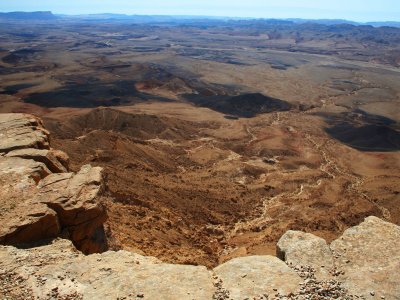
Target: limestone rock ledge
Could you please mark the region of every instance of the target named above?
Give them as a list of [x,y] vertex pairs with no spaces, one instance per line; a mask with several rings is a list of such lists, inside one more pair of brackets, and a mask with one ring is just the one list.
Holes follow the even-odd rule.
[[18,299],[25,299],[18,291],[24,291],[24,295],[31,295],[33,299],[142,299],[211,299],[214,287],[210,272],[204,267],[166,264],[153,257],[146,257],[126,251],[110,252],[85,256],[75,250],[68,240],[57,240],[50,245],[23,251],[12,247],[0,247],[0,269],[12,279],[18,279],[20,284],[18,290],[13,289],[11,285],[0,281],[8,291],[8,295]]
[[[175,265],[164,263],[155,258],[124,251],[112,251],[86,256],[76,250],[69,240],[57,239],[48,245],[29,249],[18,249],[12,246],[0,246],[0,295],[7,299],[172,299],[219,299],[258,299],[400,299],[400,275],[398,271],[400,267],[399,244],[400,227],[383,221],[374,217],[369,217],[360,225],[349,229],[329,246],[314,236],[298,232],[289,232],[278,246],[280,253],[285,255],[286,263],[274,256],[255,256],[236,258],[208,271],[204,266]],[[315,271],[321,268],[328,268],[327,273],[323,272],[318,275]],[[315,245],[314,249],[309,245]]]
[[85,166],[76,174],[68,172],[68,157],[65,153],[49,148],[49,134],[43,127],[41,120],[33,116],[25,114],[0,114],[0,221],[2,225],[0,229],[0,244],[7,245],[30,245],[62,235],[72,240],[75,246],[85,253],[101,252],[106,250],[106,245],[103,224],[106,219],[105,209],[97,201],[103,191],[102,169],[97,167]]
[[400,226],[387,222],[372,216],[367,218],[360,225],[349,228],[342,235],[328,246],[324,240],[311,234],[295,231],[287,231],[277,243],[277,255],[291,266],[309,266],[315,270],[315,276],[317,280],[328,280],[332,278],[341,283],[342,287],[351,295],[356,295],[365,299],[400,299]]

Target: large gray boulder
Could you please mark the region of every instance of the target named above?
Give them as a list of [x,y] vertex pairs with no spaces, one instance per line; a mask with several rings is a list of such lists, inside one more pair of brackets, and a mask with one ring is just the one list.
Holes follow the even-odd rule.
[[400,226],[386,222],[376,217],[367,217],[364,222],[357,226],[347,229],[341,237],[331,243],[331,248],[335,255],[335,263],[340,272],[339,279],[343,284],[351,293],[356,294],[373,299],[400,299]]
[[298,265],[309,266],[316,270],[315,275],[317,279],[325,280],[331,277],[330,273],[334,266],[332,253],[328,245],[325,240],[312,234],[296,231],[289,230],[281,237],[277,244],[277,256],[285,262],[294,266]]
[[322,239],[311,234],[295,231],[289,231],[282,236],[277,245],[277,255],[288,264],[298,267],[310,267],[314,269],[316,279],[320,281],[334,280],[340,283],[340,287],[344,288],[347,295],[354,295],[368,299],[400,299],[400,227],[382,220],[376,217],[368,217],[359,225],[348,229],[328,247],[327,243]]
[[276,295],[274,294],[287,295],[299,291],[299,285],[302,281],[300,277],[290,268],[283,262],[277,258],[272,256],[251,256],[233,259],[219,266],[214,269],[215,274],[221,279],[223,288],[227,290],[232,299],[252,299],[255,297],[260,297],[266,295]]

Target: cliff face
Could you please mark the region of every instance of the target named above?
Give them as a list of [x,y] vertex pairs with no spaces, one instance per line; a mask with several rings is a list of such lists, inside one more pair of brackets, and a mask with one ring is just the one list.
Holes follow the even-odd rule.
[[[99,202],[104,187],[100,168],[85,166],[76,174],[68,172],[68,159],[64,153],[49,148],[48,134],[38,119],[24,114],[0,114],[0,240],[0,286],[0,297],[7,299],[336,299],[400,299],[400,227],[373,217],[366,218],[364,222],[345,231],[343,235],[329,245],[325,240],[311,234],[297,231],[289,231],[282,236],[277,245],[277,256],[252,256],[233,259],[211,270],[203,266],[175,265],[164,263],[157,259],[125,251],[112,251],[88,255],[82,253],[102,252],[107,249],[102,225],[107,215]],[[46,244],[34,248],[35,243]]]
[[0,243],[7,245],[19,245],[37,243],[59,236],[63,236],[70,239],[78,249],[86,253],[100,252],[106,250],[103,226],[106,216],[105,211],[96,200],[101,196],[103,190],[102,169],[85,166],[76,174],[68,172],[68,157],[65,153],[49,148],[49,133],[44,129],[40,120],[32,116],[23,114],[0,114],[0,221],[2,225],[0,229]]

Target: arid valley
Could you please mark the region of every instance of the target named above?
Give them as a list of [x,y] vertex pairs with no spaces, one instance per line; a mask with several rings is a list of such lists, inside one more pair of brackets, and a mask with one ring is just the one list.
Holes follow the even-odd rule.
[[337,237],[347,228],[361,222],[366,216],[373,215],[400,225],[400,126],[400,28],[343,25],[295,25],[288,22],[231,21],[206,24],[200,20],[187,23],[161,22],[157,25],[112,21],[33,21],[30,27],[11,21],[0,29],[0,112],[21,112],[34,114],[42,118],[51,135],[51,145],[69,154],[73,172],[88,163],[105,168],[107,196],[103,199],[108,215],[106,231],[110,249],[132,250],[159,258],[167,262],[215,266],[231,258],[255,254],[274,254],[276,241],[289,229],[310,232],[329,241]]
[[[18,157],[31,158],[41,151],[63,150],[68,156],[55,152],[58,162],[49,169],[52,173],[75,172],[77,178],[86,172],[94,178],[101,166],[105,184],[96,185],[96,194],[101,190],[100,204],[106,213],[101,250],[91,248],[82,240],[71,238],[75,246],[86,254],[108,250],[124,250],[158,259],[166,263],[202,266],[212,269],[234,258],[258,255],[275,255],[277,242],[289,230],[303,231],[324,239],[329,243],[337,239],[349,228],[370,219],[363,224],[378,222],[372,216],[400,226],[400,28],[383,26],[265,20],[140,17],[125,18],[113,16],[61,17],[46,13],[32,13],[28,26],[16,16],[0,15],[0,113],[22,113],[36,116],[44,121],[24,121],[20,114],[4,115],[0,129],[15,134],[15,141],[27,132],[26,124],[50,136],[50,144],[35,145],[39,150],[17,150],[2,140],[0,158]],[[10,211],[21,209],[9,196],[9,189],[0,190],[0,222],[10,220]],[[0,182],[5,188],[13,181],[4,168]],[[83,223],[69,227],[71,236],[80,236],[76,229]],[[65,237],[63,225],[61,220],[58,236]],[[32,177],[41,190],[47,187]],[[63,204],[70,195],[56,198]],[[50,187],[45,195],[60,191]],[[60,214],[60,208],[46,204]],[[56,298],[47,299],[82,299],[78,297]],[[213,299],[229,299],[215,294]],[[43,216],[33,212],[29,217]],[[4,282],[0,271],[0,284]]]

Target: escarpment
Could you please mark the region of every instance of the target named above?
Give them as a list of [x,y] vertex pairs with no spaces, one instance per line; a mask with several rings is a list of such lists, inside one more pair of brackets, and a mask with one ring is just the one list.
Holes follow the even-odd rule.
[[22,114],[0,114],[0,221],[2,225],[0,229],[0,243],[7,245],[27,245],[40,243],[45,240],[60,236],[69,238],[77,248],[85,253],[101,252],[107,249],[103,226],[106,216],[105,211],[97,199],[102,196],[103,188],[102,169],[97,167],[83,166],[79,172],[73,173],[68,172],[68,157],[65,153],[49,148],[49,133],[44,129],[41,120],[30,115]]

